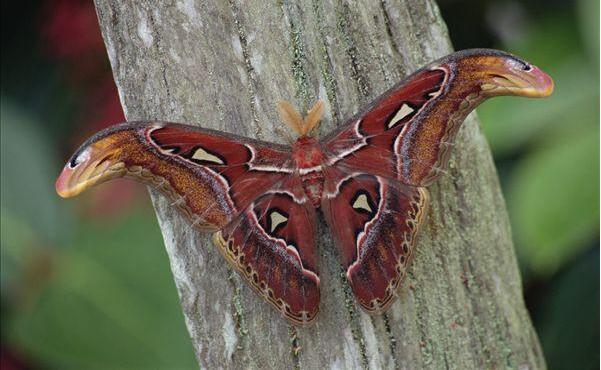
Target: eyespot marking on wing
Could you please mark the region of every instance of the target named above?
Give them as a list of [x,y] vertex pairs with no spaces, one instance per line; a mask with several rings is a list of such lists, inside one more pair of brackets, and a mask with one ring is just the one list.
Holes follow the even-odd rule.
[[359,210],[361,211],[365,211],[369,213],[373,213],[374,211],[367,194],[363,192],[358,192],[354,198],[354,199],[351,205],[353,209]]
[[276,210],[272,210],[269,216],[270,218],[270,232],[273,233],[280,225],[284,224],[288,221],[288,217],[285,215]]
[[403,103],[401,107],[390,121],[388,125],[388,128],[392,128],[394,126],[399,122],[415,111],[415,109],[410,106],[406,103]]
[[215,163],[216,164],[223,165],[225,164],[223,160],[219,157],[215,155],[210,153],[201,147],[197,147],[190,158],[190,159],[205,162]]

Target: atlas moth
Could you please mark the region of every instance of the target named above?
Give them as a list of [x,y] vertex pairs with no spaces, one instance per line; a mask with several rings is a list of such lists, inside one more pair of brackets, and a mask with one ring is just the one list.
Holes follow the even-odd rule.
[[117,177],[128,177],[156,187],[186,215],[193,227],[212,234],[212,240],[224,257],[262,297],[294,324],[302,325],[314,322],[319,309],[320,285],[315,238],[316,212],[320,209],[334,238],[346,276],[359,305],[369,313],[381,313],[389,307],[412,259],[417,235],[428,209],[428,186],[438,179],[447,165],[450,146],[467,114],[488,97],[503,95],[546,97],[553,91],[553,80],[538,68],[510,54],[496,50],[474,49],[451,54],[421,69],[398,83],[332,132],[318,140],[313,134],[325,107],[320,100],[303,118],[289,103],[281,102],[278,107],[282,119],[299,137],[291,146],[265,142],[193,126],[157,121],[129,122],[111,127],[94,135],[79,148],[65,166],[56,183],[56,191],[63,197],[75,196],[91,186]]

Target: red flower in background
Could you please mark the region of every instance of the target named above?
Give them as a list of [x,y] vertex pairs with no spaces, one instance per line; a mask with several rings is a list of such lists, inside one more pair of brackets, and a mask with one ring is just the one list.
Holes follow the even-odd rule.
[[31,369],[32,367],[29,359],[27,359],[20,353],[13,348],[5,347],[3,344],[0,348],[0,369],[5,370],[22,370]]
[[50,44],[49,52],[55,57],[77,59],[92,54],[101,54],[104,47],[98,28],[98,23],[92,1],[72,0],[55,0],[48,2],[44,12],[44,23],[42,26],[43,35]]
[[[71,140],[69,149],[73,150],[91,134],[112,124],[125,120],[111,72],[93,3],[88,0],[54,0],[48,2],[42,13],[41,36],[45,53],[59,64],[59,69],[63,71],[66,81],[80,99],[81,113],[73,122],[74,134]],[[102,216],[113,216],[130,208],[136,195],[144,188],[129,181],[109,182],[91,192],[91,203],[86,208],[85,213]]]

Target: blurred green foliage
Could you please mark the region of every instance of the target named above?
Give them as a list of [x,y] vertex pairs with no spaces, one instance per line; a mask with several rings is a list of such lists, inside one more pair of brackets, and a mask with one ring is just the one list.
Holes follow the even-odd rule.
[[586,254],[584,258],[580,259],[564,274],[557,277],[549,290],[536,321],[542,346],[550,369],[598,369],[599,363],[599,285],[594,282],[599,280],[599,250],[595,249]]
[[518,252],[526,272],[538,275],[550,275],[575,258],[597,238],[599,221],[599,126],[598,19],[594,22],[586,15],[592,12],[599,13],[599,2],[595,0],[582,0],[578,3],[580,11],[573,9],[574,17],[554,13],[536,23],[529,23],[522,37],[507,41],[503,47],[533,62],[551,75],[555,82],[555,92],[550,98],[538,101],[519,99],[495,99],[483,105],[478,111],[497,160],[520,154],[511,164],[511,170],[507,175],[507,199]]
[[22,348],[26,348],[53,368],[66,369],[96,368],[100,369],[167,368],[179,369],[196,368],[190,344],[183,322],[168,264],[168,260],[163,248],[156,223],[151,217],[150,208],[144,215],[137,212],[108,225],[99,225],[94,220],[80,225],[73,241],[73,246],[54,257],[52,268],[53,273],[42,293],[15,315],[9,333]]
[[26,356],[45,367],[60,369],[131,369],[138,368],[191,369],[196,367],[170,271],[159,230],[151,208],[147,206],[108,222],[93,218],[84,218],[75,224],[68,201],[59,201],[53,191],[54,173],[60,166],[47,142],[40,124],[3,100],[2,105],[2,227],[1,231],[2,257],[2,300],[10,300],[10,311],[3,314],[9,325],[3,328],[3,335],[8,336],[10,342],[25,352]]
[[[0,138],[2,154],[0,161],[3,175],[0,179],[0,188],[3,211],[14,213],[14,217],[28,222],[42,238],[54,243],[60,243],[64,238],[64,230],[61,226],[69,222],[69,213],[64,212],[51,186],[56,175],[54,169],[57,163],[55,149],[39,129],[40,124],[33,119],[20,112],[12,103],[5,100],[2,95],[0,121],[2,133]],[[22,170],[27,167],[27,171]]]
[[599,0],[580,0],[562,3],[555,12],[545,13],[534,19],[529,19],[520,36],[501,40],[501,47],[524,57],[548,72],[555,80],[555,92],[550,98],[539,101],[504,98],[485,103],[478,111],[501,173],[513,230],[515,244],[526,287],[526,297],[550,369],[597,369],[599,365],[599,101]]

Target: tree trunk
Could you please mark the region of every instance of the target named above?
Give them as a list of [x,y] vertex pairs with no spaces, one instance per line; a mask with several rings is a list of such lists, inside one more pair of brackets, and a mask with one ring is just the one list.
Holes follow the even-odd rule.
[[[447,175],[430,187],[432,207],[418,241],[415,258],[398,298],[386,314],[372,317],[359,310],[346,283],[332,241],[322,219],[318,238],[322,291],[321,311],[316,323],[306,328],[294,328],[258,297],[222,258],[208,236],[194,231],[164,198],[151,191],[196,357],[202,368],[304,368],[499,369],[503,368],[534,369],[546,367],[539,344],[525,308],[505,205],[491,155],[473,114],[461,129]],[[200,1],[184,0],[173,2],[96,0],[97,13],[127,120],[152,119],[191,123],[269,141],[283,141],[277,130],[284,127],[275,110],[277,100],[288,99],[304,111],[320,98],[326,101],[326,111],[321,133],[328,132],[407,74],[430,61],[451,52],[451,44],[436,4],[431,0],[331,1]]]

